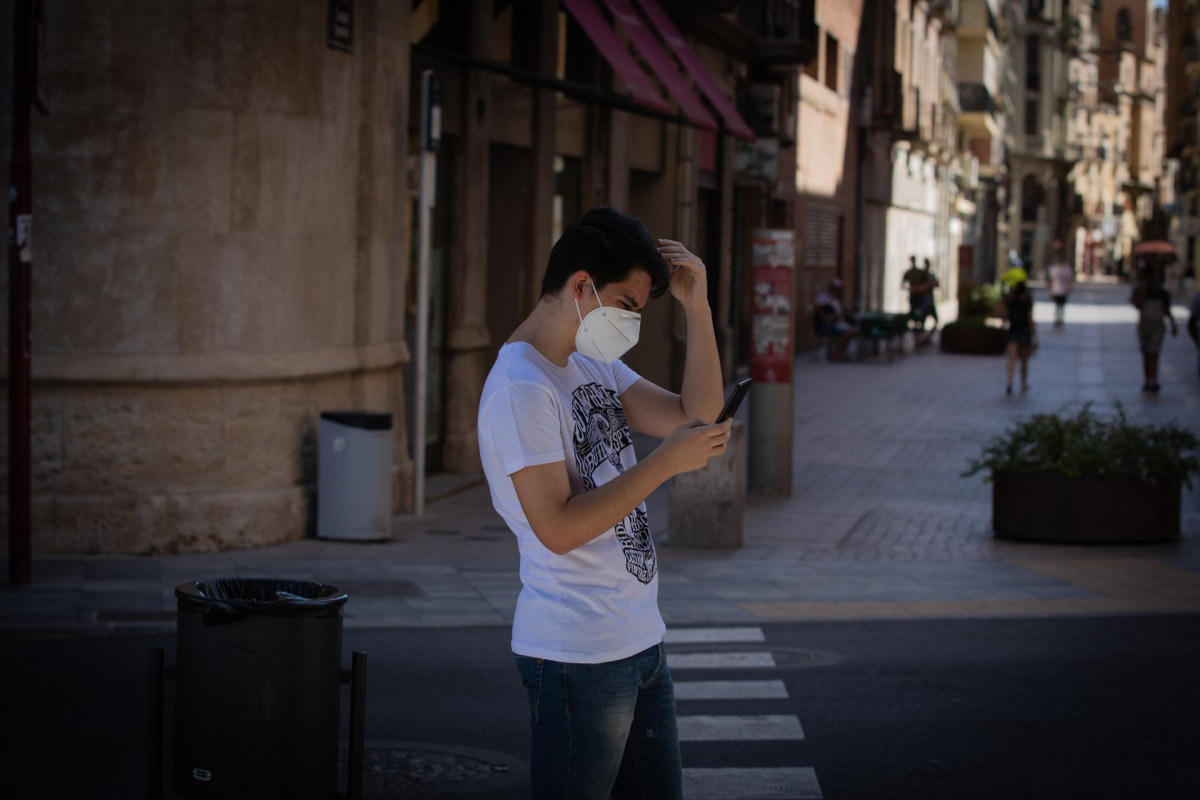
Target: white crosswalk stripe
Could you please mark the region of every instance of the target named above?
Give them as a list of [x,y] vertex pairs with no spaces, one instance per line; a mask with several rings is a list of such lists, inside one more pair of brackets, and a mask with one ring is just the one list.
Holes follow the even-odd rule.
[[674,681],[674,688],[676,700],[723,700],[746,699],[787,699],[789,695],[782,680],[739,680],[737,681]]
[[668,656],[668,663],[671,670],[695,668],[718,669],[765,668],[775,667],[776,663],[771,653],[767,652],[715,652],[711,653],[693,653]]
[[765,635],[760,627],[737,627],[735,628],[708,628],[668,629],[665,634],[664,641],[669,644],[700,643],[729,642],[765,642]]
[[695,715],[677,717],[680,741],[750,741],[773,740],[803,740],[804,736],[798,716],[793,715]]
[[[820,800],[823,796],[813,767],[685,767],[683,773],[685,800]],[[805,737],[799,716],[792,714],[757,715],[735,714],[697,715],[684,713],[677,716],[680,742],[802,741]],[[745,701],[790,699],[783,680],[755,679],[742,680],[674,681],[677,701]],[[697,669],[722,670],[768,670],[778,666],[771,652],[754,650],[671,653],[668,662],[673,672]],[[747,644],[767,641],[762,629],[755,627],[684,628],[669,630],[664,640],[671,645]]]
[[683,795],[688,800],[818,800],[823,797],[814,769],[805,767],[779,768],[683,768]]

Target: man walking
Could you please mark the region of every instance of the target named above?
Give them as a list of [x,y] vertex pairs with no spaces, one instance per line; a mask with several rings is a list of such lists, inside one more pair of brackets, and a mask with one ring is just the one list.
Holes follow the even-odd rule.
[[1065,306],[1074,282],[1074,269],[1064,260],[1060,243],[1056,241],[1052,255],[1052,262],[1047,269],[1050,294],[1055,304],[1055,317],[1054,326],[1059,329],[1065,325]]
[[914,254],[910,259],[910,267],[902,277],[902,287],[907,289],[909,294],[910,316],[919,326],[921,331],[924,331],[925,321],[931,314],[934,318],[936,331],[938,319],[935,305],[933,301],[933,290],[938,284],[931,274],[929,267],[929,260],[925,259],[926,269],[919,268],[917,258]]
[[[514,617],[512,647],[529,703],[532,738],[531,774],[534,798],[682,798],[682,779],[673,687],[662,642],[665,627],[657,607],[658,571],[644,500],[672,475],[701,468],[725,451],[732,423],[711,424],[722,406],[722,380],[703,262],[676,241],[652,239],[638,219],[607,207],[590,211],[564,233],[551,251],[539,303],[502,348],[484,386],[478,417],[480,451],[494,506],[516,536],[521,558],[522,587]],[[638,339],[641,307],[669,290],[683,308],[687,325],[687,348],[680,396],[642,379],[619,359]],[[631,429],[665,440],[639,464],[633,451]]]

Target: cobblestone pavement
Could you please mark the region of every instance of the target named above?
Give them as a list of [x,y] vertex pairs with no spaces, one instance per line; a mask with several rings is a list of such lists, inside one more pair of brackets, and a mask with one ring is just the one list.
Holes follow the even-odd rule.
[[[1200,432],[1200,390],[1194,348],[1183,330],[1163,348],[1160,395],[1144,395],[1127,287],[1085,284],[1070,299],[1065,330],[1053,330],[1049,303],[1037,304],[1042,346],[1032,360],[1029,393],[1005,396],[1002,359],[921,351],[887,364],[881,359],[832,364],[805,357],[797,362],[793,496],[785,500],[753,500],[747,508],[745,546],[733,552],[671,548],[664,490],[648,503],[660,555],[660,605],[669,625],[765,620],[1125,614],[1200,612],[1200,491],[1184,491],[1182,539],[1170,544],[1115,547],[1036,545],[994,541],[990,532],[991,494],[982,476],[960,477],[985,440],[1027,414],[1093,404],[1103,414],[1121,403],[1132,416],[1154,421],[1172,420]],[[468,481],[453,495],[430,505],[425,518],[397,517],[393,540],[375,545],[309,540],[251,551],[133,558],[38,558],[32,586],[0,588],[0,628],[89,632],[170,627],[173,620],[173,587],[183,581],[232,575],[298,578],[335,584],[349,592],[348,627],[509,625],[519,588],[517,553],[510,534],[492,510],[486,486]]]

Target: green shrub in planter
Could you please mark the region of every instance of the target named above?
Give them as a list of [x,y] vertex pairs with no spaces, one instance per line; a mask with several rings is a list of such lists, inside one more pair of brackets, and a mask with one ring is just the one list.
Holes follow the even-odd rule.
[[940,348],[943,352],[952,353],[980,355],[1001,355],[1005,350],[1005,335],[1002,328],[989,326],[985,318],[975,317],[952,322],[943,326],[940,338]]
[[943,352],[980,355],[998,355],[1004,353],[1005,347],[1003,329],[989,324],[989,318],[994,318],[1002,297],[1000,285],[982,284],[973,287],[960,305],[958,319],[943,326],[940,338],[940,348]]
[[972,287],[966,299],[961,305],[959,311],[959,321],[966,324],[982,326],[986,318],[998,316],[997,311],[1003,299],[1003,289],[1001,283],[995,284],[981,284]]
[[1021,421],[985,445],[981,457],[972,461],[964,477],[986,471],[993,486],[993,528],[997,537],[1041,541],[1112,542],[1162,541],[1179,535],[1181,486],[1190,486],[1191,474],[1200,470],[1200,442],[1194,434],[1173,424],[1145,425],[1132,423],[1121,406],[1109,420],[1094,415],[1089,404],[1075,415],[1040,414]]

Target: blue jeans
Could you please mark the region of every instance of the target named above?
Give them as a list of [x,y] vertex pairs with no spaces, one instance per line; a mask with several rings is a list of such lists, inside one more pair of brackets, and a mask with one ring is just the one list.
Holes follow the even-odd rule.
[[531,780],[534,800],[596,800],[634,798],[649,800],[682,800],[682,779],[674,691],[662,643],[627,658],[602,664],[574,664],[516,655],[517,666],[529,698],[532,735]]

